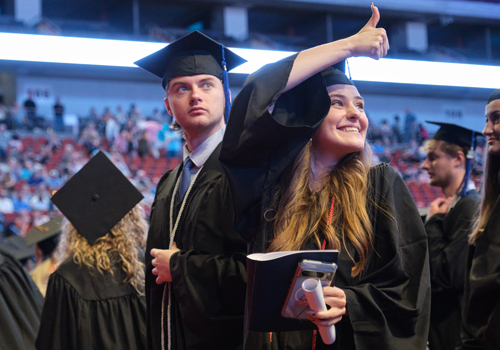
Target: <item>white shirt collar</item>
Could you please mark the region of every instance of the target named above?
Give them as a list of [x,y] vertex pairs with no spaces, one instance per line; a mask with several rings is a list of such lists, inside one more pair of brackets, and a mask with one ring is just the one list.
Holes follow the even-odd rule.
[[204,165],[207,160],[222,140],[226,129],[226,124],[217,131],[200,144],[193,152],[190,152],[187,147],[187,144],[184,145],[183,152],[183,162],[189,156],[197,169]]

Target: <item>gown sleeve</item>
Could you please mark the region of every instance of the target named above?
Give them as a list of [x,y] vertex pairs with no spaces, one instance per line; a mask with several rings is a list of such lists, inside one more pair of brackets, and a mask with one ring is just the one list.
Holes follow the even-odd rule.
[[370,205],[375,239],[371,258],[360,276],[354,277],[350,284],[341,287],[346,292],[348,315],[354,333],[354,340],[357,350],[380,349],[425,349],[429,326],[430,304],[430,292],[429,269],[426,234],[416,206],[404,182],[394,169],[386,165],[380,165],[373,168],[371,172],[373,197]]
[[[315,75],[293,89],[281,95],[276,100],[276,95],[285,88],[296,54],[276,63],[266,65],[248,78],[244,86],[233,102],[230,116],[222,147],[220,159],[228,176],[233,197],[236,218],[246,209],[253,205],[263,191],[274,185],[285,170],[309,140],[325,118],[330,108],[330,99],[326,91],[326,85],[320,73]],[[272,114],[268,110],[274,106]]]
[[146,310],[144,297],[138,294],[129,283],[120,283],[125,274],[116,267],[112,276],[109,272],[104,274],[83,267],[81,272],[76,264],[65,265],[65,270],[60,274],[56,271],[50,276],[36,346],[36,350],[80,350],[92,349],[97,350],[113,349],[134,350],[145,349],[145,324]]
[[38,330],[42,310],[43,298],[35,284],[31,278],[18,261],[13,258],[9,255],[0,252],[0,348],[4,348],[11,350],[21,350],[33,348]]
[[[232,206],[228,184],[224,179],[220,179],[213,184],[215,190],[211,192],[206,203],[198,205],[202,210],[186,212],[186,232],[195,232],[195,236],[191,237],[187,234],[176,239],[180,251],[172,256],[170,263],[173,282],[172,286],[177,299],[186,332],[196,334],[200,340],[206,335],[207,339],[218,331],[230,329],[242,321],[246,284],[246,245],[244,241],[235,229],[231,220]],[[233,335],[237,339],[237,333],[224,336],[227,342]],[[199,329],[200,324],[204,324],[203,329]],[[196,228],[190,225],[196,223]]]
[[36,350],[49,349],[81,349],[79,344],[81,340],[78,332],[80,316],[76,307],[76,302],[70,288],[66,283],[66,281],[54,272],[49,279],[40,328],[36,344]]
[[[219,157],[221,145],[218,145],[205,163],[183,204],[185,207],[181,215],[174,214],[173,228],[178,222],[174,240],[180,251],[171,256],[170,263],[172,282],[166,286],[156,284],[155,277],[151,272],[151,258],[149,254],[147,266],[148,312],[149,344],[160,344],[162,327],[165,335],[171,334],[173,347],[181,349],[186,348],[214,348],[235,349],[242,341],[246,283],[246,243],[233,226],[233,205],[227,179],[219,161]],[[169,223],[168,218],[172,196],[178,196],[174,191],[175,176],[170,176],[159,189],[153,212],[148,240],[148,250],[154,247],[168,247]],[[170,302],[171,328],[166,321],[161,324],[160,320],[167,320],[168,314],[166,305]],[[168,295],[168,287],[172,291],[169,302]],[[165,302],[162,306],[164,294]]]
[[470,294],[468,307],[466,311],[466,318],[465,322],[475,337],[487,350],[500,349],[500,258],[500,236],[499,232],[500,222],[500,199],[498,199],[482,234],[477,241],[473,257],[469,278],[470,288],[469,290]]
[[429,251],[431,278],[432,288],[434,293],[446,290],[451,290],[462,295],[464,283],[468,246],[468,239],[474,219],[474,215],[476,211],[477,202],[469,195],[460,199],[455,206],[446,216],[443,214],[437,214],[432,216],[425,225],[429,243]]

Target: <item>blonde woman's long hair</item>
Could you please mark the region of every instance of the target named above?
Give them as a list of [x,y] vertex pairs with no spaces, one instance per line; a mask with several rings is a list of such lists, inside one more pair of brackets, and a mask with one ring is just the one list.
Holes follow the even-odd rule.
[[[373,230],[367,209],[368,174],[371,162],[371,149],[365,141],[364,150],[346,155],[324,179],[325,184],[319,192],[312,194],[309,184],[311,177],[311,147],[309,143],[295,159],[290,178],[282,192],[278,194],[277,199],[274,233],[275,238],[267,251],[278,251],[299,250],[307,242],[314,241],[321,248],[322,238],[326,239],[326,249],[345,249],[353,262],[354,266],[351,273],[353,277],[361,273],[369,257],[373,242]],[[353,245],[357,254],[358,260],[348,251],[346,244],[347,240]],[[335,202],[331,225],[329,221],[329,213],[333,196]]]
[[481,235],[491,215],[496,202],[500,195],[500,156],[489,154],[489,145],[485,149],[486,154],[487,154],[484,171],[484,182],[482,190],[482,200],[480,205],[478,218],[473,228],[472,233],[469,239],[469,244],[475,245],[478,239]]
[[138,293],[143,294],[144,290],[144,280],[145,276],[144,272],[145,264],[141,261],[137,247],[145,249],[146,243],[148,226],[144,217],[144,210],[139,203],[130,211],[105,235],[96,240],[92,246],[87,241],[67,219],[64,223],[60,240],[57,248],[56,255],[59,264],[73,254],[73,259],[76,264],[83,265],[94,268],[101,273],[108,272],[113,273],[113,267],[116,263],[121,262],[122,268],[126,275],[124,283],[129,283],[136,289]]

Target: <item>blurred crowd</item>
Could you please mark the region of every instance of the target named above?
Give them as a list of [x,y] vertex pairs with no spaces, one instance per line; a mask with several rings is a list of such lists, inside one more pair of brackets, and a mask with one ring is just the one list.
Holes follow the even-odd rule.
[[[12,115],[5,106],[0,104],[0,229],[4,236],[19,234],[24,236],[30,227],[41,224],[57,214],[50,200],[52,194],[85,164],[91,155],[99,150],[105,150],[116,165],[136,186],[143,194],[145,207],[149,208],[153,201],[157,183],[164,173],[178,164],[182,155],[182,135],[170,128],[172,120],[169,115],[156,110],[149,116],[145,117],[133,103],[127,112],[119,105],[114,112],[107,108],[100,113],[93,107],[87,116],[79,118],[78,138],[66,132],[62,117],[65,108],[58,98],[54,108],[55,116],[51,125],[43,125],[38,116],[29,116],[29,102],[23,118],[12,119]],[[422,148],[425,141],[431,137],[427,130],[414,113],[407,109],[404,119],[394,114],[392,121],[385,119],[377,123],[371,122],[369,138],[373,151],[373,163],[387,162],[397,169],[408,184],[417,183],[428,187],[429,180],[427,172],[420,166],[426,155]],[[471,178],[479,179],[482,173],[482,153],[485,146],[480,143],[476,150],[476,159]],[[416,201],[419,207],[425,207],[433,200],[432,196]]]
[[[393,116],[392,124],[385,118],[378,125],[370,123],[370,131],[369,140],[372,145],[373,157],[373,163],[390,163],[401,175],[405,182],[416,182],[424,184],[429,184],[429,175],[421,166],[425,158],[426,154],[422,147],[426,141],[432,137],[422,121],[411,111],[407,110],[403,122],[398,114]],[[472,179],[479,182],[483,171],[484,139],[480,139],[475,150],[475,159],[472,170]]]
[[171,120],[159,112],[145,118],[133,104],[126,114],[119,106],[114,114],[107,107],[100,115],[93,107],[88,117],[81,118],[78,137],[73,137],[71,133],[64,133],[64,123],[42,128],[40,122],[34,122],[31,129],[29,117],[24,118],[24,122],[14,123],[8,118],[0,118],[0,231],[3,236],[18,235],[24,236],[31,227],[39,225],[56,215],[56,210],[50,200],[53,192],[58,190],[68,179],[85,165],[91,155],[99,150],[105,151],[115,164],[134,184],[144,195],[143,203],[148,210],[153,201],[157,183],[165,172],[179,163],[182,149],[182,135],[169,128]]

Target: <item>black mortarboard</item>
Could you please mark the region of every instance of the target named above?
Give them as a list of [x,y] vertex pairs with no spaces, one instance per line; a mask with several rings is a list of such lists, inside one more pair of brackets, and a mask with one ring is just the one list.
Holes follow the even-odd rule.
[[27,241],[28,245],[37,244],[40,248],[45,256],[51,255],[57,245],[58,236],[61,232],[62,225],[62,221],[63,217],[59,214],[58,216],[41,225],[35,226],[28,230],[27,237]]
[[28,245],[26,238],[18,235],[12,235],[0,240],[0,251],[10,255],[14,258],[19,261],[36,256],[36,245]]
[[426,121],[427,123],[434,124],[440,126],[440,128],[435,134],[433,138],[435,140],[440,140],[463,147],[468,148],[474,148],[477,144],[477,136],[482,136],[482,133],[453,124],[447,123]]
[[343,60],[331,66],[332,67],[337,69],[343,73],[344,73],[345,75],[346,71],[347,60]]
[[222,63],[224,60],[221,53],[224,51],[226,66],[228,71],[246,62],[246,60],[224,47],[224,46],[198,31],[194,31],[163,48],[135,62],[136,65],[150,72],[163,79],[163,87],[165,88],[170,79],[177,76],[189,76],[201,74],[210,74],[222,79]]
[[99,152],[59,190],[54,194],[51,200],[67,218],[81,235],[85,237],[90,244],[106,234],[144,197],[108,158],[103,152]]
[[164,90],[171,78],[179,76],[191,76],[201,74],[206,74],[213,75],[223,80],[226,102],[226,113],[228,116],[230,107],[229,90],[227,72],[247,61],[222,45],[197,30],[170,44],[162,49],[139,60],[134,63],[138,66],[154,74],[162,79],[162,85]]
[[494,91],[489,97],[487,104],[488,104],[493,101],[499,99],[500,99],[500,89],[498,89]]
[[350,85],[355,85],[346,75],[342,70],[338,69],[340,67],[345,67],[345,61],[341,61],[341,62],[333,66],[324,69],[321,73],[326,83],[326,86],[337,85],[335,84]]

